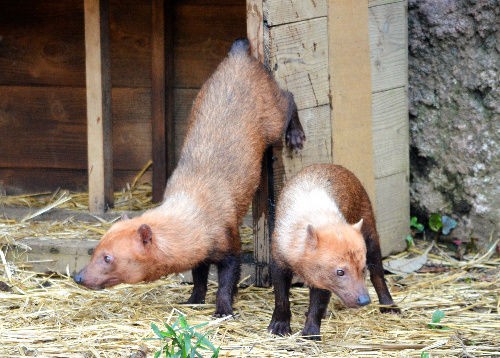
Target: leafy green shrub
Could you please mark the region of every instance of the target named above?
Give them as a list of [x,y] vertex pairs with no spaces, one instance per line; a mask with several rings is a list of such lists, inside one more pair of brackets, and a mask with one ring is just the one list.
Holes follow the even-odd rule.
[[185,317],[181,315],[176,322],[172,325],[164,323],[166,330],[164,331],[160,330],[154,323],[151,323],[151,327],[157,338],[150,338],[150,340],[159,340],[167,342],[160,350],[155,353],[154,358],[164,357],[171,358],[203,358],[203,356],[198,349],[212,351],[211,358],[217,358],[219,353],[219,348],[215,348],[213,344],[208,340],[207,335],[209,333],[202,334],[196,331],[198,329],[208,324],[208,322],[203,323],[193,326],[189,325]]

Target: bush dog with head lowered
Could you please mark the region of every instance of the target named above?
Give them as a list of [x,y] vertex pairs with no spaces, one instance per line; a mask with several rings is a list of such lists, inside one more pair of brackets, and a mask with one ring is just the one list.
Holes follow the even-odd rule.
[[260,181],[262,157],[266,147],[280,139],[285,127],[287,144],[296,150],[301,148],[305,137],[298,118],[297,109],[291,93],[283,91],[260,63],[249,55],[249,42],[243,39],[234,42],[227,56],[202,87],[194,102],[190,115],[188,129],[177,166],[167,183],[163,202],[159,207],[147,211],[139,217],[123,220],[114,224],[99,242],[88,265],[75,276],[75,281],[89,288],[100,289],[122,283],[133,283],[156,280],[165,275],[192,269],[194,286],[188,303],[203,303],[206,295],[209,264],[216,264],[218,271],[218,289],[216,297],[216,316],[231,315],[233,298],[240,273],[240,239],[238,229]]
[[339,165],[319,164],[305,168],[287,183],[281,192],[277,205],[277,214],[273,236],[271,273],[275,294],[275,307],[269,329],[274,334],[282,335],[291,334],[290,323],[291,315],[289,297],[289,292],[293,273],[299,274],[310,287],[310,304],[302,334],[319,340],[321,320],[325,315],[332,291],[349,307],[359,307],[371,303],[365,283],[366,267],[370,272],[370,278],[375,288],[380,303],[387,306],[380,309],[384,312],[399,312],[392,299],[384,278],[379,241],[373,211],[367,194],[359,180],[351,172]]

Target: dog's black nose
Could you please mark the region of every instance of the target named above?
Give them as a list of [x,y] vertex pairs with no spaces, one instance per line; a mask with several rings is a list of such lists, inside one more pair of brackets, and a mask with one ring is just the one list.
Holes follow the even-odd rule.
[[357,304],[361,306],[367,305],[371,302],[370,298],[368,294],[362,294],[364,295],[360,295],[357,299]]
[[83,276],[81,272],[80,272],[74,276],[74,281],[78,284],[82,284],[83,280]]

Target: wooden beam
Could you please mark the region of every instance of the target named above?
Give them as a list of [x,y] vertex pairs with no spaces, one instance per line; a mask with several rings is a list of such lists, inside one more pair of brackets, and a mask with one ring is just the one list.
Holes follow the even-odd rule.
[[[269,286],[270,282],[269,270],[269,266],[271,255],[270,251],[273,214],[270,210],[274,208],[268,203],[273,200],[272,169],[272,155],[273,151],[270,147],[264,155],[262,165],[261,180],[253,201],[252,208],[254,239],[255,281],[257,286]],[[264,36],[263,0],[247,0],[247,36],[250,42],[252,55],[262,63],[266,63],[265,52]]]
[[343,165],[353,171],[364,185],[373,204],[375,201],[375,190],[372,117],[372,99],[371,72],[368,24],[368,0],[330,0],[328,10],[329,63],[330,86],[332,106],[331,117],[332,125],[333,159],[335,163]]
[[87,139],[89,194],[89,208],[91,212],[100,214],[113,205],[113,196],[112,175],[113,171],[112,152],[111,86],[110,73],[109,28],[109,5],[108,0],[84,0],[85,37],[86,65],[87,111]]
[[153,202],[160,202],[163,198],[163,194],[167,179],[173,168],[174,156],[174,136],[173,117],[174,107],[173,84],[173,56],[174,2],[162,0],[152,0],[152,93],[151,97],[152,105],[152,132],[153,182]]

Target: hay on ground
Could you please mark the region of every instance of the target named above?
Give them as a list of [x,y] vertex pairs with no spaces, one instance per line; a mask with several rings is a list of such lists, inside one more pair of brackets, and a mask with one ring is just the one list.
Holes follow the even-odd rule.
[[[404,276],[389,275],[387,279],[394,299],[403,311],[400,315],[380,314],[376,303],[359,309],[346,309],[334,295],[322,325],[322,339],[319,343],[299,337],[308,303],[308,289],[299,287],[292,288],[292,337],[274,337],[267,332],[274,304],[272,288],[241,287],[234,305],[236,315],[234,319],[220,320],[213,318],[216,284],[210,281],[206,305],[181,305],[189,295],[192,286],[181,283],[181,278],[175,275],[149,284],[124,285],[101,291],[92,291],[78,286],[68,277],[43,275],[17,269],[17,262],[6,262],[4,255],[0,255],[0,357],[32,356],[49,357],[150,357],[161,346],[160,342],[146,339],[154,336],[149,324],[173,323],[180,314],[185,315],[190,324],[210,322],[208,338],[217,346],[221,346],[220,357],[420,357],[422,352],[429,352],[431,357],[490,357],[499,355],[499,298],[500,260],[494,250],[469,257],[458,263],[439,247],[435,247],[429,255],[425,273],[415,273]],[[70,219],[65,222],[38,222],[34,219],[26,220],[0,219],[0,244],[13,244],[17,240],[26,236],[83,237],[100,237],[111,223],[105,222],[85,223]],[[428,326],[437,308],[445,313],[439,327]],[[70,193],[71,199],[60,205],[73,202],[77,209],[85,205],[75,200],[75,194]],[[371,297],[376,302],[376,294],[368,282]],[[56,196],[39,207],[47,206]]]

